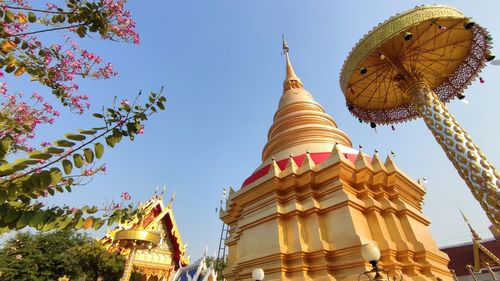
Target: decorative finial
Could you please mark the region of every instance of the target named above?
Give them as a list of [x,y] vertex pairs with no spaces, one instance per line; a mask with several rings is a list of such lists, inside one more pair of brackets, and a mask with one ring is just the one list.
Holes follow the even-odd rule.
[[288,45],[283,34],[282,35],[282,39],[283,43],[282,47],[283,49],[283,53],[288,53],[289,49]]
[[472,227],[469,222],[467,218],[464,214],[460,208],[459,209],[460,213],[461,213],[464,220],[468,226],[474,240],[481,240],[481,238]]
[[289,48],[287,43],[283,35],[282,34],[283,43],[282,47],[286,62],[286,76],[285,80],[283,84],[283,91],[285,92],[290,89],[295,88],[303,88],[303,85],[300,79],[295,73],[290,61],[289,54]]

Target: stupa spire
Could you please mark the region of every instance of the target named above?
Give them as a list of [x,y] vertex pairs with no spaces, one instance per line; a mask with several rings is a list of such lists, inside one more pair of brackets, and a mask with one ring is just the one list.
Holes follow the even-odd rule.
[[283,35],[283,53],[285,57],[286,67],[286,77],[283,83],[283,92],[285,92],[290,89],[295,88],[295,89],[299,88],[303,88],[303,86],[302,82],[299,77],[295,74],[289,55],[289,48],[286,40],[285,39]]
[[283,53],[285,57],[286,69],[286,75],[283,85],[283,92],[271,127],[268,134],[268,141],[264,147],[262,155],[263,163],[269,164],[271,157],[280,160],[286,158],[291,154],[296,155],[300,155],[305,154],[307,150],[312,153],[327,152],[331,152],[334,144],[338,143],[347,147],[352,147],[352,144],[348,136],[342,131],[338,129],[336,123],[330,115],[326,114],[323,108],[304,87],[300,78],[296,75],[291,63],[289,55],[289,46],[283,37]]

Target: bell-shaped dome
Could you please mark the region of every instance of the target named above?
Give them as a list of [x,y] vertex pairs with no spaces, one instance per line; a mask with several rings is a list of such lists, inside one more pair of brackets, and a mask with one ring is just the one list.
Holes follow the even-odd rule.
[[269,130],[268,137],[268,141],[264,147],[262,155],[263,165],[270,161],[271,158],[280,159],[288,157],[290,155],[300,155],[308,152],[312,153],[327,152],[331,152],[333,147],[336,143],[348,147],[353,147],[349,138],[344,132],[337,128],[336,123],[330,115],[326,114],[323,108],[303,86],[302,82],[295,73],[290,60],[286,41],[284,41],[283,46],[286,62],[286,77],[283,84],[283,94],[281,97],[277,111],[274,116],[273,124]]

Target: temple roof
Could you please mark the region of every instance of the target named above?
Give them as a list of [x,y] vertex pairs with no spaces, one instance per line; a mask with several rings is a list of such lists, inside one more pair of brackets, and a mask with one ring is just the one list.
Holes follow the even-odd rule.
[[450,261],[448,268],[455,270],[455,274],[458,276],[471,275],[465,266],[471,265],[476,273],[482,269],[486,268],[486,262],[492,267],[495,268],[494,271],[500,270],[500,247],[500,240],[496,239],[484,239],[482,240],[474,240],[468,243],[444,247],[439,249],[449,255]]
[[213,281],[217,280],[217,274],[215,271],[213,261],[208,267],[206,261],[206,254],[194,263],[184,267],[179,268],[177,271],[173,272],[172,276],[170,281]]
[[163,202],[162,196],[156,194],[149,200],[139,207],[145,210],[145,214],[141,221],[133,221],[120,224],[112,230],[107,233],[100,241],[102,245],[110,251],[120,251],[113,244],[114,235],[118,230],[127,229],[143,229],[158,233],[165,243],[152,250],[159,255],[168,255],[171,259],[174,266],[183,265],[187,265],[189,262],[189,258],[184,256],[186,248],[181,239],[173,213],[172,206],[172,199],[166,208]]

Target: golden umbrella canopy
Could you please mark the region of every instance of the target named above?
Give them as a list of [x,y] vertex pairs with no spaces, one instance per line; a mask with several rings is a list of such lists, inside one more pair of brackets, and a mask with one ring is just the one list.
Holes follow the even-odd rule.
[[348,108],[352,114],[364,121],[385,124],[401,122],[419,117],[417,111],[406,91],[399,87],[400,78],[410,73],[417,73],[425,80],[441,101],[446,102],[457,96],[461,97],[463,91],[477,75],[487,60],[491,60],[495,57],[489,51],[491,38],[486,30],[473,22],[460,11],[452,7],[440,5],[421,6],[394,16],[375,28],[361,39],[351,52],[343,65],[340,77],[340,83]]

